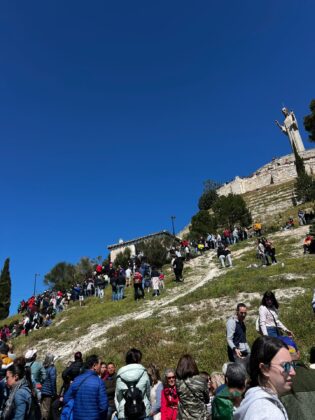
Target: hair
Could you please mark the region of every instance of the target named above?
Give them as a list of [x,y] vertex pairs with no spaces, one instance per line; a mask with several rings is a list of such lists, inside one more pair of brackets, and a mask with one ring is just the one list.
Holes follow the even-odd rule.
[[87,357],[86,360],[85,365],[86,369],[91,369],[94,365],[99,363],[100,361],[100,360],[99,356],[94,354]]
[[162,380],[163,386],[164,388],[168,388],[169,386],[168,382],[167,377],[170,373],[174,374],[175,377],[175,370],[171,368],[168,368],[164,370]]
[[212,372],[210,376],[212,384],[212,387],[215,389],[217,389],[219,386],[224,384],[224,377],[223,373],[214,371],[216,372]]
[[109,365],[114,365],[112,366],[116,367],[115,363],[111,361],[107,363],[107,367]]
[[205,379],[209,379],[210,378],[210,374],[206,371],[201,371],[203,372],[199,372],[199,375],[205,378]]
[[82,360],[82,353],[79,351],[75,353],[74,356],[75,361],[80,360]]
[[261,305],[266,306],[267,306],[267,302],[266,304],[267,299],[271,299],[272,301],[273,306],[277,309],[279,308],[279,305],[277,300],[273,292],[271,291],[266,291],[263,296],[261,303]]
[[261,336],[256,339],[253,344],[251,353],[249,361],[249,365],[250,387],[261,386],[265,386],[265,378],[259,366],[262,362],[265,365],[269,365],[271,361],[279,351],[282,347],[288,349],[287,345],[277,338],[273,337],[265,336]]
[[247,307],[246,304],[242,303],[238,303],[236,309],[237,313],[241,307],[245,307],[246,308]]
[[315,363],[315,347],[312,347],[310,350],[310,364],[311,364]]
[[135,348],[131,348],[126,354],[126,359],[125,357],[126,364],[140,363],[142,359],[142,352],[139,350]]
[[227,370],[225,375],[225,379],[226,383],[229,388],[234,388],[241,389],[245,388],[246,380],[246,370],[244,365],[240,363],[232,363],[227,366]]
[[192,356],[188,354],[184,354],[180,359],[177,366],[176,371],[176,377],[183,380],[194,376],[199,374],[199,371],[196,363]]
[[107,367],[108,364],[106,362],[102,361],[101,364],[101,365],[105,365]]
[[157,366],[155,364],[151,363],[150,363],[147,370],[150,377],[153,385],[157,384],[161,379],[159,370]]
[[32,393],[33,391],[33,386],[31,372],[31,368],[28,366],[26,366],[26,359],[22,356],[17,358],[16,358],[13,363],[7,368],[7,372],[11,372],[12,375],[17,375],[19,380],[25,378],[30,389]]
[[47,353],[44,360],[43,365],[44,368],[48,368],[50,366],[54,365],[54,361],[55,357],[53,354],[49,353]]
[[14,351],[14,347],[13,342],[9,340],[7,343],[8,348],[9,352],[13,353],[12,352]]

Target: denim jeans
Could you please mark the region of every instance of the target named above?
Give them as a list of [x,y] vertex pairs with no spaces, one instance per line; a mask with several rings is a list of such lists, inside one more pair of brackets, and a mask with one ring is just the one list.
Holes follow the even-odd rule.
[[267,330],[268,336],[273,337],[279,337],[279,332],[277,327],[267,327]]
[[119,300],[123,299],[125,286],[123,285],[119,285],[117,288],[117,300]]

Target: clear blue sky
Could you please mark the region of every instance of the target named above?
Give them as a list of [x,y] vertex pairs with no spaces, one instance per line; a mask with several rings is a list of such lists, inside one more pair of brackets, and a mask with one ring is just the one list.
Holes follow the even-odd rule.
[[273,122],[281,118],[281,107],[285,105],[295,110],[307,148],[311,146],[302,127],[302,117],[309,113],[309,104],[314,95],[314,76],[315,60],[313,47],[315,6],[314,1],[163,1],[96,1],[68,0],[19,2],[6,0],[0,4],[0,52],[1,226],[0,266],[10,256],[13,287],[13,313],[18,301],[32,293],[34,272],[44,275],[59,261],[77,262],[81,256],[107,255],[107,245],[164,229],[171,229],[171,215],[176,215],[176,230],[183,228],[197,210],[197,201],[202,191],[202,182],[208,178],[226,182],[237,175],[246,176],[275,157],[290,153],[289,143]]

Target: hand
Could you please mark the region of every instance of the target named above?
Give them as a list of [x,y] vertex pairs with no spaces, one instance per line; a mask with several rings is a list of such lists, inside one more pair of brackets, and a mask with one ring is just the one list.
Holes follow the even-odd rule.
[[290,331],[288,329],[287,334],[288,336],[292,338],[294,337],[294,334]]
[[236,357],[241,358],[243,358],[242,355],[241,351],[238,349],[236,349],[234,350]]

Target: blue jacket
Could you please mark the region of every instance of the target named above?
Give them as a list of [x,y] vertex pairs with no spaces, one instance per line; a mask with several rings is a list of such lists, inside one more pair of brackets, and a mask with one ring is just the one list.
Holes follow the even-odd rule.
[[17,391],[14,398],[14,402],[13,407],[12,416],[10,416],[10,420],[24,420],[26,415],[28,412],[30,408],[31,404],[31,391],[28,385],[25,381]]
[[56,385],[56,370],[55,366],[51,366],[47,368],[46,369],[46,377],[44,382],[42,386],[41,393],[44,396],[54,396],[57,394]]
[[99,420],[107,418],[108,401],[104,382],[98,377],[97,373],[91,370],[88,370],[74,379],[74,381],[64,396],[64,402],[67,403],[72,398],[74,398],[73,420]]

